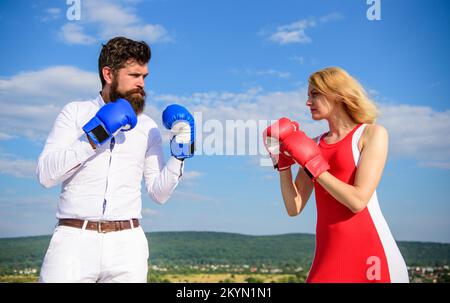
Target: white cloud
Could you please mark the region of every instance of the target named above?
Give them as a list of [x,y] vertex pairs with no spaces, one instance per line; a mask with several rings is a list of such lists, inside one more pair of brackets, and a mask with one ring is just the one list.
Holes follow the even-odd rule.
[[245,70],[233,69],[232,72],[233,73],[237,75],[261,76],[271,76],[279,78],[286,79],[291,77],[291,74],[288,72],[284,72],[273,69],[258,70],[246,69]]
[[0,133],[0,141],[7,140],[14,138],[15,137],[11,135],[6,133]]
[[0,105],[3,110],[0,113],[0,120],[3,122],[0,125],[0,140],[5,140],[14,137],[24,137],[33,140],[41,141],[45,139],[61,107],[70,101],[92,99],[100,89],[100,82],[97,74],[92,72],[84,71],[72,66],[55,66],[36,71],[28,71],[19,73],[9,78],[0,78]]
[[[276,28],[274,32],[269,35],[269,40],[275,43],[282,45],[295,43],[306,44],[313,42],[311,38],[306,32],[306,30],[317,26],[318,23],[323,24],[339,20],[343,18],[343,16],[336,12],[332,13],[319,17],[317,22],[315,17],[306,18],[289,24],[280,26]],[[267,35],[267,31],[265,30],[259,32],[263,35]]]
[[[267,181],[267,180],[271,181],[276,179],[274,174],[267,174],[263,175],[262,179]],[[276,205],[280,204],[277,201]]]
[[390,134],[390,146],[391,150],[394,155],[406,158],[415,158],[419,161],[420,166],[433,167],[450,168],[450,140],[447,134],[450,127],[450,110],[439,112],[434,111],[431,107],[423,106],[416,106],[404,104],[389,104],[379,106],[382,113],[379,122],[387,128]]
[[47,235],[52,233],[56,222],[55,214],[58,197],[53,194],[39,194],[27,195],[26,191],[22,190],[21,195],[4,193],[0,197],[0,213],[2,214],[3,218],[0,223],[0,237],[15,237],[37,235]]
[[304,57],[302,56],[293,56],[289,59],[292,60],[299,63],[299,64],[303,65],[305,61]]
[[[301,126],[309,136],[316,136],[327,130],[327,125],[324,121],[316,122],[311,121],[309,110],[305,105],[306,99],[306,88],[293,91],[275,92],[265,92],[260,88],[254,88],[240,93],[222,92],[213,92],[195,93],[189,96],[163,95],[154,95],[150,98],[161,104],[161,108],[168,103],[178,103],[186,105],[193,112],[202,112],[203,123],[210,119],[218,119],[224,126],[226,120],[270,120],[285,116],[289,117],[300,122]],[[401,158],[415,159],[421,167],[430,167],[446,169],[450,169],[450,140],[446,134],[450,128],[450,110],[439,112],[434,110],[430,107],[425,106],[402,104],[390,104],[380,103],[379,107],[382,114],[378,122],[388,129],[390,140],[390,155]],[[154,119],[160,119],[157,115]]]
[[66,23],[61,29],[59,33],[59,37],[64,41],[69,44],[92,44],[96,42],[97,40],[93,37],[83,33],[83,27],[80,25],[73,23]]
[[28,195],[24,196],[10,195],[4,195],[0,196],[0,205],[1,207],[10,209],[14,208],[14,211],[21,210],[36,211],[36,205],[41,206],[38,208],[45,209],[50,209],[54,210],[58,200],[58,198],[51,194],[43,194],[39,195],[34,195],[30,196]]
[[99,78],[97,73],[80,70],[79,68],[71,66],[53,66],[36,71],[29,71],[21,72],[9,78],[0,78],[0,101],[8,101],[8,99],[15,99],[11,104],[21,103],[34,104],[38,103],[41,104],[44,100],[61,104],[65,103],[69,100],[75,98],[81,98],[92,95],[93,92],[97,92],[101,86]]
[[156,24],[147,24],[135,13],[137,1],[117,1],[95,0],[83,1],[81,18],[76,24],[72,23],[66,23],[60,30],[59,35],[66,43],[73,44],[91,44],[101,39],[108,40],[115,36],[124,36],[138,40],[144,40],[150,43],[161,42],[169,42],[173,40],[166,29],[162,25]]
[[185,192],[180,190],[177,190],[173,192],[173,197],[183,201],[190,202],[194,201],[199,202],[216,202],[220,199],[218,198],[210,197],[208,196],[196,193],[189,192]]
[[38,16],[36,17],[40,20],[44,22],[51,21],[59,19],[63,16],[62,10],[60,8],[56,7],[51,7],[44,9],[43,15],[41,14]]
[[50,15],[55,16],[60,14],[61,13],[61,9],[59,8],[48,8],[44,11]]
[[[37,71],[22,72],[9,78],[0,80],[0,105],[4,109],[0,113],[0,119],[4,122],[0,126],[0,140],[7,140],[14,137],[25,138],[40,142],[44,141],[61,107],[70,101],[94,98],[99,87],[97,74],[68,66],[56,66]],[[188,107],[191,112],[202,112],[203,125],[209,120],[216,120],[225,128],[227,119],[233,122],[240,120],[244,122],[264,120],[268,122],[283,116],[299,121],[302,127],[309,136],[316,136],[328,129],[325,121],[317,122],[312,121],[308,109],[305,105],[307,93],[305,87],[290,91],[265,91],[259,86],[240,92],[218,91],[197,92],[187,95],[159,94],[149,91],[146,113],[161,125],[161,112],[168,104],[179,103]],[[417,160],[420,166],[450,168],[450,140],[447,135],[450,124],[450,110],[438,112],[427,106],[379,103],[382,115],[378,121],[388,129],[390,136],[390,155]],[[12,174],[16,167],[20,168],[17,174],[24,175],[31,171],[32,164],[15,159],[12,164],[3,158],[3,171]],[[187,172],[187,178],[196,179],[202,175],[198,172]],[[162,134],[168,138],[169,132],[161,127]],[[209,134],[204,132],[203,139]]]
[[277,43],[282,44],[298,43],[305,44],[312,42],[311,38],[305,33],[305,30],[310,27],[314,27],[316,23],[312,21],[308,22],[307,20],[302,20],[289,25],[279,27],[275,33],[270,36],[270,40]]
[[20,159],[11,155],[0,154],[0,173],[17,177],[22,178],[35,178],[36,160],[30,160]]
[[420,163],[419,161],[419,166],[422,167],[436,168],[445,169],[450,169],[450,161],[440,161],[442,162],[436,161],[421,161]]
[[148,208],[142,208],[142,214],[145,220],[146,217],[150,217],[154,218],[155,217],[159,217],[161,215],[158,211]]
[[126,26],[122,28],[106,28],[102,35],[103,39],[108,39],[115,36],[124,36],[133,39],[141,40],[145,40],[151,42],[168,42],[173,40],[170,38],[166,29],[162,26],[157,24],[154,25],[148,24],[145,25],[137,26]]
[[302,122],[307,131],[317,134],[325,128],[317,123],[311,124],[308,108],[305,106],[306,100],[306,89],[302,88],[294,91],[281,92],[264,92],[259,86],[240,93],[214,91],[210,92],[197,93],[187,96],[167,95],[163,94],[161,95],[151,94],[150,99],[155,101],[162,108],[171,103],[175,103],[186,104],[192,112],[201,112],[203,120],[216,119],[224,123],[227,120],[271,120],[276,119],[282,116],[289,116]]
[[288,72],[281,72],[276,70],[270,69],[268,70],[259,70],[255,71],[255,74],[259,76],[270,75],[270,76],[274,76],[285,79],[290,77],[292,75]]
[[203,175],[204,174],[198,171],[185,171],[183,174],[183,179],[187,181],[188,179],[189,181],[197,179]]
[[343,15],[337,12],[334,12],[323,16],[319,18],[319,20],[321,23],[325,23],[329,22],[336,21],[340,20],[344,18]]
[[[265,127],[280,117],[286,116],[301,122],[306,132],[312,136],[316,135],[325,130],[323,122],[312,124],[309,118],[308,109],[305,105],[306,89],[286,92],[265,92],[260,88],[252,88],[246,91],[238,93],[226,92],[215,92],[195,93],[189,96],[153,95],[150,98],[159,104],[162,109],[169,103],[176,103],[185,104],[194,113],[201,113],[202,122],[196,122],[201,124],[202,132],[197,132],[197,153],[206,155],[259,154],[265,154],[260,135]],[[217,138],[218,145],[212,147],[209,143],[215,134],[219,134]],[[239,123],[243,127],[239,128],[246,133],[238,133],[236,127]],[[161,118],[156,116],[157,121]]]

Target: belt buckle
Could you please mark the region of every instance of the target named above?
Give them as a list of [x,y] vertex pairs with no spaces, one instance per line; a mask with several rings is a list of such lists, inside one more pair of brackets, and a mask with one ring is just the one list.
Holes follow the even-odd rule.
[[97,221],[97,232],[100,233],[104,233],[108,232],[106,230],[102,230],[101,225],[102,223],[106,223],[108,221],[99,220],[101,221]]

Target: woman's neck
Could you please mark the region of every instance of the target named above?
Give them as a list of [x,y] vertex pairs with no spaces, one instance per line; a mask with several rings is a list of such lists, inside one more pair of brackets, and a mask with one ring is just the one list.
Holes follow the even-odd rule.
[[327,119],[329,126],[329,130],[328,137],[342,138],[346,135],[358,125],[344,109],[341,109],[334,113]]

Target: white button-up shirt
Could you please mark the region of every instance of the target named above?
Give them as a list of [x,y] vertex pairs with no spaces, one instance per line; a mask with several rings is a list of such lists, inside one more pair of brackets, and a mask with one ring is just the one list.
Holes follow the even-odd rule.
[[114,138],[115,143],[110,140],[94,150],[91,146],[82,128],[96,113],[105,104],[101,96],[91,101],[73,102],[66,105],[59,114],[51,131],[38,161],[37,174],[40,183],[47,188],[62,183],[62,189],[57,208],[57,218],[76,218],[94,220],[127,220],[133,218],[141,218],[141,183],[143,175],[147,191],[152,199],[161,204],[166,202],[176,187],[183,171],[183,162],[171,156],[165,167],[163,157],[161,136],[156,124],[151,118],[144,114],[139,114],[137,125],[131,131],[119,131]]

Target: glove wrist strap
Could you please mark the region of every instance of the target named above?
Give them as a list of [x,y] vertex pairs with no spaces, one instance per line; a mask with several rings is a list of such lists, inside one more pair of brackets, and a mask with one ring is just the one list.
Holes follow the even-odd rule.
[[318,176],[329,169],[330,167],[328,163],[326,161],[320,153],[305,164],[304,169],[305,171],[312,180],[314,182],[315,182]]

